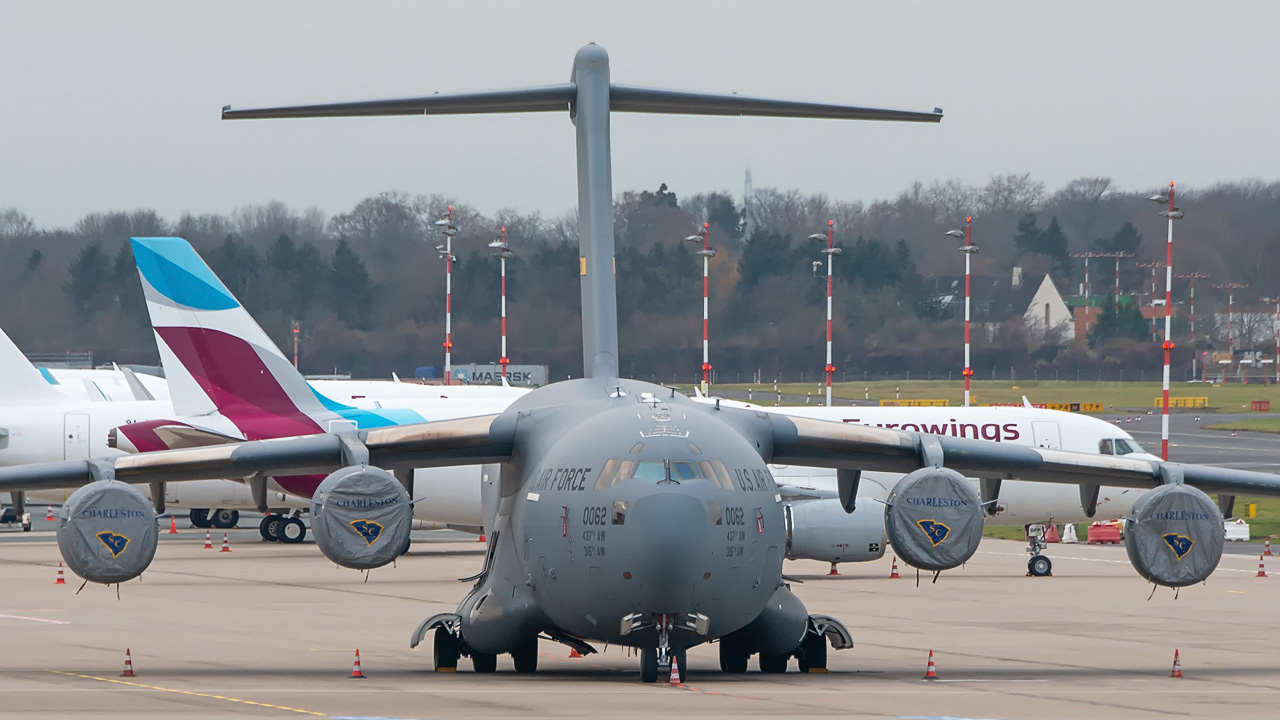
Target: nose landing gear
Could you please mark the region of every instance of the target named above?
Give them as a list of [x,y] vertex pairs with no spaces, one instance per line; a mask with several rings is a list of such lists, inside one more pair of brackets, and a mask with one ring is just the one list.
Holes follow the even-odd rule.
[[1037,577],[1043,577],[1052,576],[1052,563],[1050,558],[1041,554],[1046,547],[1045,537],[1042,530],[1039,534],[1029,535],[1030,544],[1027,550],[1031,556],[1028,562],[1028,576]]
[[684,683],[687,673],[687,652],[684,647],[670,647],[670,634],[674,624],[674,615],[663,614],[655,617],[654,626],[658,636],[658,646],[642,648],[640,658],[642,683],[655,683],[661,671],[670,672],[672,660],[676,661],[680,682]]

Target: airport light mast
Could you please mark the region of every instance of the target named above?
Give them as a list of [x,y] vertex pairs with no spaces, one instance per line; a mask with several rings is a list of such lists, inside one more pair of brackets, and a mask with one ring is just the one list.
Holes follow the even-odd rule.
[[445,330],[446,336],[443,346],[445,354],[444,375],[444,384],[451,385],[451,269],[455,258],[451,251],[451,245],[452,237],[457,234],[458,228],[452,224],[454,207],[449,205],[446,217],[436,221],[435,225],[440,228],[444,238],[444,244],[435,246],[441,259],[445,260],[446,272],[446,309]]
[[1190,319],[1189,338],[1192,343],[1195,339],[1195,295],[1194,288],[1196,279],[1206,279],[1210,276],[1197,272],[1173,275],[1177,279],[1189,279],[1189,307]]
[[[832,403],[832,377],[835,370],[832,354],[832,321],[833,261],[834,256],[842,253],[842,249],[835,247],[833,243],[834,221],[829,219],[826,235],[827,247],[821,251],[827,258],[827,287],[826,310],[826,364],[824,369],[826,377],[826,406],[830,407]],[[824,234],[810,234],[809,239],[824,239]]]
[[500,321],[501,343],[499,363],[501,368],[501,376],[505,379],[507,375],[507,369],[510,361],[507,355],[507,322],[506,281],[506,261],[513,256],[506,238],[506,230],[504,225],[501,229],[499,238],[493,242],[489,243],[489,247],[495,250],[495,255],[500,259],[500,293],[501,297],[500,310]]
[[1170,357],[1174,344],[1171,338],[1171,292],[1173,272],[1172,270],[1173,222],[1183,217],[1182,211],[1175,206],[1174,182],[1170,181],[1167,193],[1154,195],[1149,198],[1152,202],[1168,202],[1168,209],[1159,213],[1168,219],[1166,273],[1165,317],[1163,351],[1162,420],[1162,432],[1161,459],[1168,461],[1169,432]]
[[1275,322],[1276,342],[1276,352],[1274,362],[1276,366],[1276,379],[1277,385],[1280,385],[1280,297],[1262,297],[1259,302],[1268,303],[1274,303],[1276,306],[1276,318]]
[[964,244],[958,249],[965,254],[965,290],[964,313],[964,368],[962,372],[964,380],[964,407],[970,407],[970,381],[974,373],[970,366],[970,326],[971,286],[971,256],[978,251],[977,246],[973,245],[971,239],[971,216],[967,216],[964,231],[956,230],[947,231],[946,235],[959,239],[963,238]]
[[[1137,268],[1149,268],[1151,271],[1151,305],[1154,307],[1156,303],[1156,269],[1167,267],[1167,263],[1157,262],[1146,263],[1134,263]],[[1156,338],[1156,333],[1153,322],[1153,329],[1152,336],[1153,342]]]
[[701,390],[704,397],[709,395],[709,385],[712,366],[709,361],[709,324],[708,320],[709,308],[709,260],[716,255],[716,251],[709,246],[709,222],[704,222],[701,234],[687,236],[684,240],[695,243],[701,241],[703,245],[703,249],[695,253],[703,258],[703,281],[702,326],[703,331],[702,348],[702,363],[701,368],[703,375]]
[[1214,285],[1215,289],[1228,289],[1228,314],[1229,322],[1228,337],[1229,351],[1233,363],[1234,361],[1234,290],[1239,289],[1247,289],[1250,285],[1238,283],[1226,283]]
[[1089,259],[1095,257],[1099,257],[1100,255],[1091,251],[1082,253],[1073,253],[1068,256],[1074,258],[1083,258],[1084,262],[1084,295],[1086,303],[1086,314],[1090,304],[1090,278]]

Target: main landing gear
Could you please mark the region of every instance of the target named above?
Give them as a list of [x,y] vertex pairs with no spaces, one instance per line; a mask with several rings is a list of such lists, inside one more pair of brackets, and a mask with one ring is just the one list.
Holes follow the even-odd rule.
[[1041,554],[1046,547],[1045,538],[1043,530],[1038,534],[1029,536],[1030,545],[1027,549],[1031,556],[1028,562],[1028,576],[1037,577],[1043,577],[1052,576],[1052,563],[1050,558]]
[[271,513],[264,516],[260,524],[260,533],[264,541],[271,542],[282,542],[288,544],[296,544],[301,543],[305,540],[307,529],[305,524],[300,518]]
[[193,526],[202,529],[214,528],[219,529],[230,529],[236,527],[240,518],[238,510],[222,509],[196,509],[190,510],[190,519]]
[[[436,672],[456,672],[461,657],[471,657],[473,672],[487,674],[496,672],[498,655],[480,652],[470,647],[459,634],[460,617],[452,613],[443,613],[431,617],[419,625],[411,641],[411,648],[416,647],[426,636],[429,631],[434,630],[432,641],[433,647],[433,664]],[[510,651],[515,671],[519,674],[531,674],[537,672],[538,662],[539,636],[534,635]],[[571,640],[569,644],[584,654],[595,651],[582,641]]]

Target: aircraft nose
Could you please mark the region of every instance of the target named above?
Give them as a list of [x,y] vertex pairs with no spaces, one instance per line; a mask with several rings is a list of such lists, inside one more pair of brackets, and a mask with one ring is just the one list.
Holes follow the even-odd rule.
[[695,589],[702,579],[710,552],[710,524],[707,507],[702,500],[677,492],[661,491],[635,500],[628,514],[627,524],[637,531],[632,539],[631,557],[634,561],[631,572],[640,611],[648,613],[677,613],[693,611]]

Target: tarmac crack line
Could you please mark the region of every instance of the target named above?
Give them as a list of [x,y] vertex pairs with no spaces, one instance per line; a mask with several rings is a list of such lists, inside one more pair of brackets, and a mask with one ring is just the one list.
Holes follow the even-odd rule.
[[134,682],[112,678],[108,678],[54,670],[49,670],[48,672],[60,675],[123,685],[144,689],[212,699],[241,704],[314,716],[329,717],[326,713],[259,702],[207,693],[169,688]]

